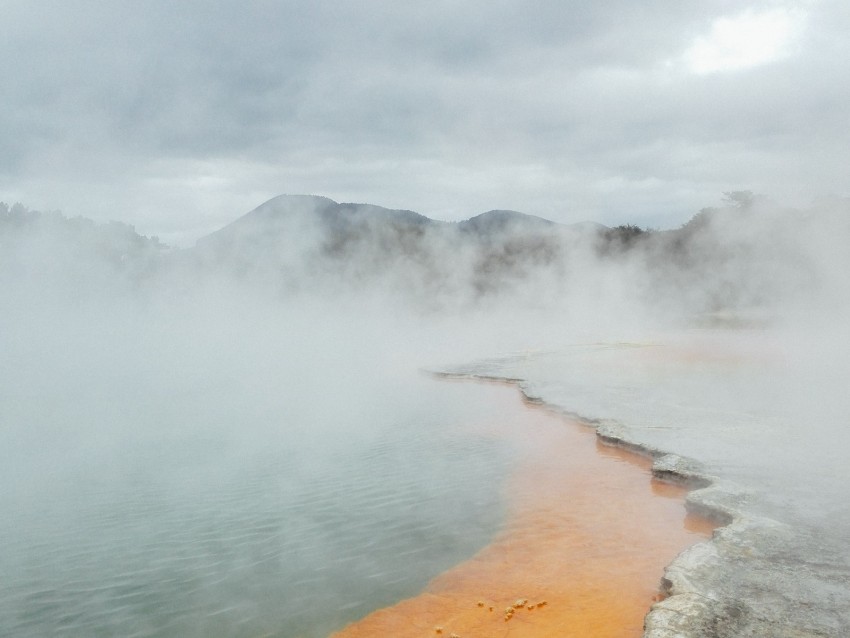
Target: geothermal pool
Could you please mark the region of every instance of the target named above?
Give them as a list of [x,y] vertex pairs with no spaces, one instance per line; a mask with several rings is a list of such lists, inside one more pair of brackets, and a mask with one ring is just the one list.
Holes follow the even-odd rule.
[[704,546],[677,565],[679,576],[668,610],[653,614],[653,634],[795,636],[799,635],[846,636],[850,625],[850,580],[846,452],[848,440],[846,378],[846,342],[790,331],[691,330],[637,343],[586,343],[549,351],[505,357],[458,368],[455,373],[521,379],[524,391],[556,407],[607,421],[604,425],[631,442],[693,459],[695,471],[714,483],[708,490],[693,495],[711,509],[726,512],[732,523],[716,532],[710,546]]
[[509,474],[500,486],[506,510],[506,520],[492,540],[475,555],[432,580],[421,594],[379,611],[335,634],[333,638],[363,638],[380,635],[412,637],[426,635],[552,638],[568,635],[619,638],[643,635],[643,619],[653,601],[659,599],[658,584],[664,568],[684,548],[711,535],[712,525],[704,519],[685,515],[682,488],[652,480],[649,459],[598,443],[592,429],[534,405],[523,405],[515,388],[505,383],[504,391],[491,397],[494,404],[501,405],[503,418],[484,425],[478,434],[507,444],[513,461],[507,468]]
[[[458,387],[418,377],[409,379],[410,400],[401,413],[351,410],[349,424],[316,422],[312,433],[275,419],[209,423],[207,428],[175,421],[145,422],[146,433],[127,427],[79,426],[52,459],[39,458],[42,441],[36,435],[7,438],[3,456],[38,464],[38,485],[20,485],[20,495],[4,490],[0,558],[0,635],[29,636],[324,636],[345,623],[419,591],[429,579],[472,554],[492,537],[504,515],[500,488],[512,462],[508,444],[495,438],[480,436],[475,429],[504,419],[491,397],[500,390],[470,386]],[[7,463],[7,487],[17,486]]]
[[[506,385],[437,380],[419,374],[394,379],[371,393],[345,394],[346,409],[321,404],[307,391],[291,410],[292,395],[258,406],[253,400],[270,388],[208,376],[204,395],[153,388],[169,400],[153,410],[147,396],[105,391],[56,393],[47,400],[22,393],[5,413],[0,530],[0,634],[19,636],[325,636],[363,618],[343,635],[375,635],[375,627],[392,627],[393,636],[435,624],[470,628],[497,617],[501,633],[505,603],[522,597],[549,604],[511,619],[512,635],[545,636],[568,623],[598,631],[594,635],[639,635],[642,618],[654,598],[663,567],[684,547],[706,536],[705,525],[686,519],[680,490],[651,482],[645,462],[598,445],[591,431],[523,403],[516,389]],[[420,607],[423,593],[448,605]],[[580,620],[563,615],[569,610],[585,612]]]

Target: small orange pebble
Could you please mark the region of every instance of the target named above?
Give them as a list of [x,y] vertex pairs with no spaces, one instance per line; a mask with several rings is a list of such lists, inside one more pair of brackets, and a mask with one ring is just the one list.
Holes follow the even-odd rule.
[[544,600],[537,603],[538,608],[539,607],[545,606],[547,603],[548,602]]
[[491,613],[494,609],[493,606],[489,606],[489,610]]
[[480,601],[477,603],[478,607],[482,607],[484,606],[484,602],[482,601]]
[[531,610],[535,608],[535,605],[533,604],[528,604],[527,607],[527,609]]
[[435,627],[435,631],[437,634],[441,634],[443,632],[443,628],[439,626],[437,627]]

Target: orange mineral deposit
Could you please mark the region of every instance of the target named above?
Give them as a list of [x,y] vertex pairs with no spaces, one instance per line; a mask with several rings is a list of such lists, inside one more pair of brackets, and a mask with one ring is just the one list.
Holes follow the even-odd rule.
[[639,637],[642,633],[643,619],[653,602],[659,599],[659,582],[665,566],[684,548],[709,536],[713,527],[708,521],[685,515],[683,488],[652,480],[649,459],[598,443],[591,428],[521,401],[516,390],[508,386],[498,400],[504,401],[504,418],[497,424],[478,426],[478,435],[502,438],[512,446],[516,464],[506,483],[507,520],[497,536],[476,555],[435,578],[420,595],[376,611],[334,634],[334,638],[450,636],[488,638]]

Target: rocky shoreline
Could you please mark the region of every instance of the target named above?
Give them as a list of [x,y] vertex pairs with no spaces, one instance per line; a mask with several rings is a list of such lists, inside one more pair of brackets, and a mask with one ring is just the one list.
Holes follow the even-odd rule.
[[509,382],[515,385],[527,401],[543,405],[595,429],[599,443],[624,449],[653,459],[652,472],[655,478],[689,487],[686,509],[720,524],[710,541],[698,543],[679,554],[665,570],[659,585],[665,598],[653,604],[645,619],[644,638],[752,637],[763,638],[845,637],[850,627],[850,601],[847,588],[850,581],[850,563],[839,547],[819,542],[814,531],[796,527],[750,512],[751,494],[743,488],[711,472],[698,460],[666,452],[639,439],[629,427],[617,421],[589,418],[571,411],[534,389],[526,379],[502,372],[493,361],[432,372],[439,377]]

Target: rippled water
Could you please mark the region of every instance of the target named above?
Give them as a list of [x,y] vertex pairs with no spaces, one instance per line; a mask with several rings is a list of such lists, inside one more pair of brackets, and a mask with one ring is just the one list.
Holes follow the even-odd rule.
[[58,325],[49,313],[36,323],[31,312],[18,323],[7,321],[0,333],[0,490],[0,636],[323,636],[370,611],[418,592],[435,575],[476,551],[488,541],[502,518],[499,484],[509,461],[501,443],[475,433],[475,426],[500,417],[490,388],[432,380],[374,350],[378,337],[353,338],[348,322],[319,325],[259,313],[235,322],[236,313],[203,323],[166,318],[82,316],[75,324]]

